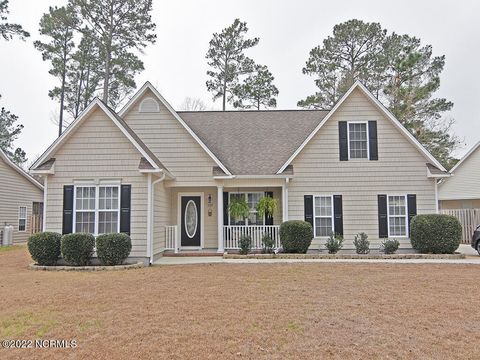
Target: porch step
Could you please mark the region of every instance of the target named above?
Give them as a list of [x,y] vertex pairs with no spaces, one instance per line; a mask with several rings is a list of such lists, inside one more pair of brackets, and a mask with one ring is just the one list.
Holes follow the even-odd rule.
[[205,257],[218,256],[222,257],[223,253],[214,252],[194,251],[182,251],[178,253],[174,253],[173,251],[165,251],[163,255],[165,257]]

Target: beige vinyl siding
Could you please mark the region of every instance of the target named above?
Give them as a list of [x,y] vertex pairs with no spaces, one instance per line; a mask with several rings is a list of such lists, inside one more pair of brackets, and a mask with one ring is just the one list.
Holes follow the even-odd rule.
[[[32,202],[43,202],[43,191],[28,180],[0,158],[0,230],[6,223],[13,226],[13,243],[21,243],[27,241],[31,231]],[[19,214],[19,208],[25,206],[27,209],[26,232],[18,232]]]
[[472,199],[480,199],[480,148],[477,148],[454,172],[453,176],[444,180],[444,182],[438,186],[439,200],[449,200]]
[[161,252],[165,249],[165,227],[172,224],[170,222],[171,200],[170,202],[171,194],[171,190],[165,186],[165,182],[163,181],[156,184],[154,188],[154,208],[153,231],[153,255],[157,254]]
[[97,181],[110,179],[115,180],[120,180],[122,184],[131,184],[131,227],[132,249],[130,256],[135,257],[147,257],[146,251],[147,217],[147,176],[139,173],[138,166],[141,155],[138,151],[105,113],[98,108],[79,127],[75,132],[55,153],[55,175],[49,176],[47,187],[47,231],[62,232],[63,196],[63,185],[73,185],[74,181],[83,180]]
[[139,111],[139,105],[144,98],[151,97],[157,98],[149,89],[131,108],[124,118],[127,123],[175,177],[175,186],[210,186],[215,185],[212,174],[212,167],[217,165],[214,161],[180,123],[169,111],[166,107],[157,100],[161,111],[148,113]]
[[[378,213],[377,194],[417,194],[417,213],[435,213],[435,199],[434,180],[426,177],[426,159],[399,131],[359,90],[355,90],[345,101],[293,161],[295,175],[289,185],[289,220],[304,220],[304,195],[328,195],[341,194],[343,199],[343,216],[345,248],[351,248],[354,235],[362,231],[368,234],[372,248],[379,246],[378,229]],[[338,121],[367,121],[376,119],[377,123],[379,161],[361,160],[339,161],[339,144]],[[325,239],[317,238],[312,242],[312,249],[317,249]],[[408,239],[399,239],[402,247],[411,247]]]
[[439,205],[440,209],[479,209],[480,207],[480,199],[469,199],[465,200],[441,200],[439,201]]

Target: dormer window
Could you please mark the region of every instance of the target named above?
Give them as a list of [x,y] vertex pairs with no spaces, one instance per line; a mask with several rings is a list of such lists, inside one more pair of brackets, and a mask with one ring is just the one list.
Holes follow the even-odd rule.
[[158,112],[160,111],[158,102],[153,98],[149,97],[148,97],[144,99],[143,99],[139,106],[139,112],[144,113],[151,113]]

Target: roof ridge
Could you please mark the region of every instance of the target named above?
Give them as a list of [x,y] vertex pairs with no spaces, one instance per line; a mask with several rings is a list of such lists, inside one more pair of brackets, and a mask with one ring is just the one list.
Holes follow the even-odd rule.
[[177,113],[255,113],[262,112],[266,113],[281,112],[328,112],[331,110],[329,109],[275,109],[271,110],[217,110],[202,110],[198,111],[190,110],[176,110]]

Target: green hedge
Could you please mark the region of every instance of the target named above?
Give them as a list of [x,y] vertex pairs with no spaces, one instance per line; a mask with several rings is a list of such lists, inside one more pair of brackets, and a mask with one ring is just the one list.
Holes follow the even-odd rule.
[[73,233],[63,235],[61,239],[61,252],[64,259],[68,264],[78,266],[83,266],[88,264],[92,255],[95,244],[95,238],[93,235],[86,233]]
[[39,265],[55,265],[60,255],[60,247],[61,235],[57,233],[53,232],[40,232],[42,233],[37,233],[30,236],[27,243],[28,249],[33,260]]
[[413,248],[421,253],[448,254],[454,253],[460,244],[462,235],[462,228],[460,222],[455,217],[441,214],[429,214],[427,215],[417,215],[412,219],[410,227],[410,239]]
[[112,233],[110,234],[99,235],[96,240],[96,248],[97,256],[100,261],[103,265],[115,265],[122,264],[129,255],[132,247],[131,241],[130,237],[126,234],[122,233]]
[[313,237],[313,229],[310,223],[303,221],[294,220],[292,221],[287,221],[282,223],[280,227],[280,239],[284,252],[289,253],[306,253],[312,241]]

